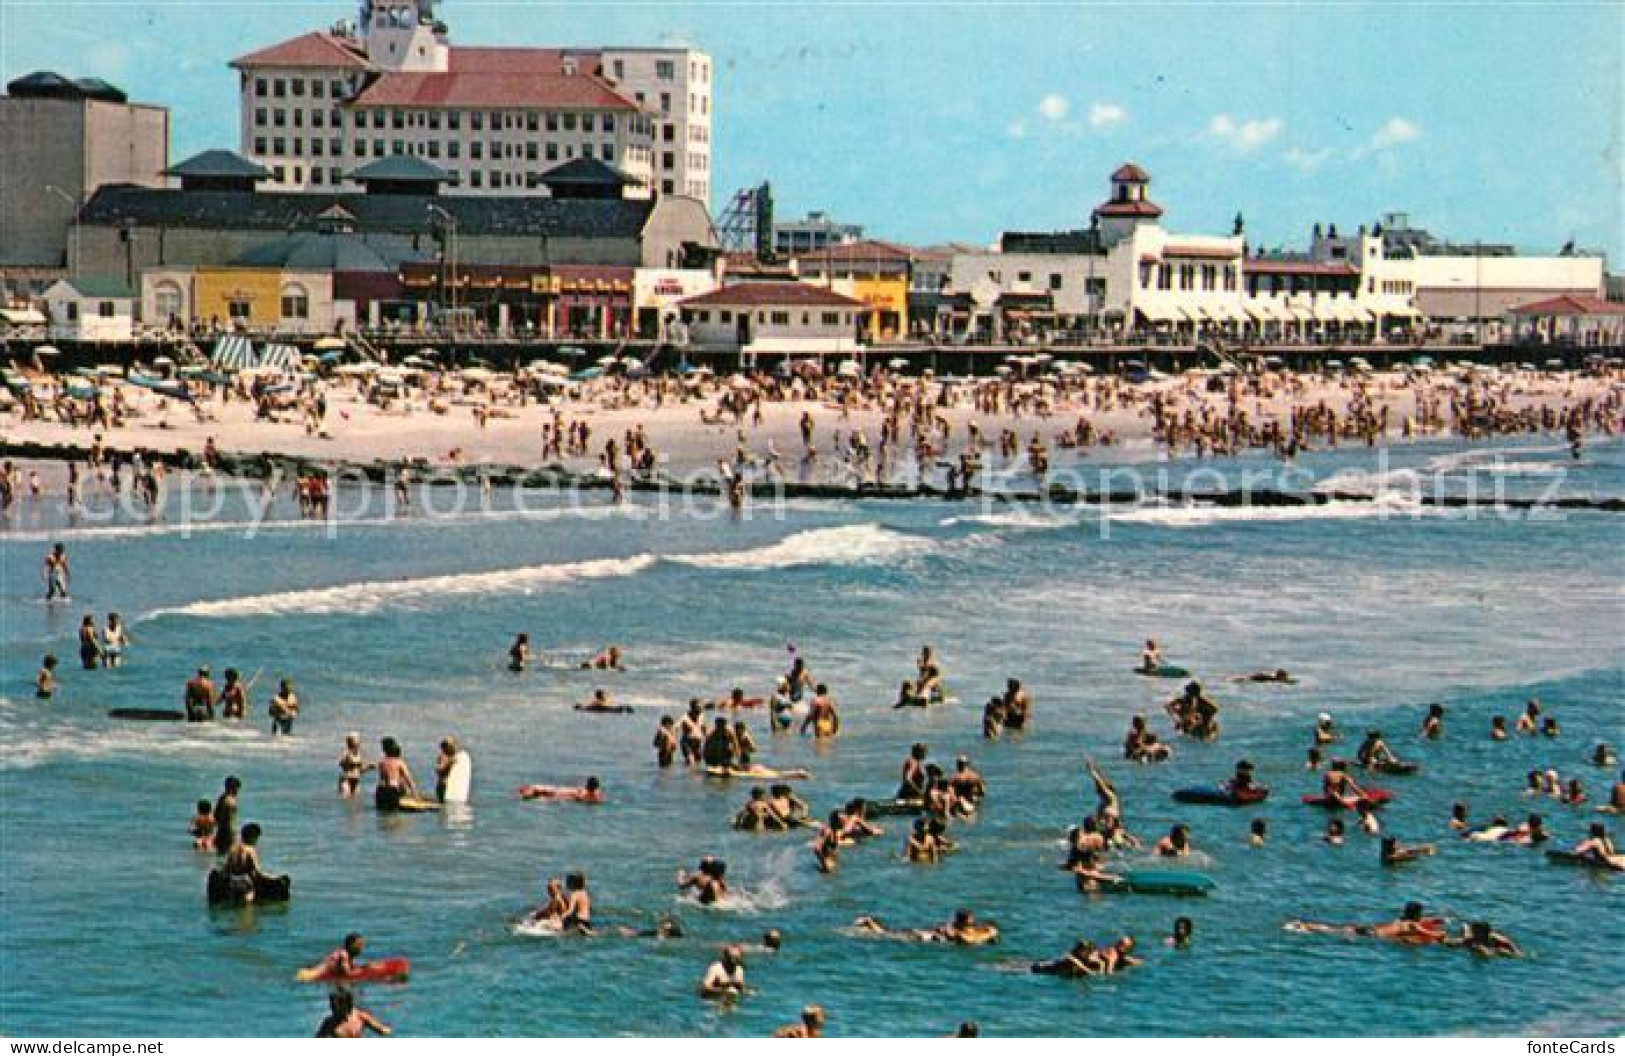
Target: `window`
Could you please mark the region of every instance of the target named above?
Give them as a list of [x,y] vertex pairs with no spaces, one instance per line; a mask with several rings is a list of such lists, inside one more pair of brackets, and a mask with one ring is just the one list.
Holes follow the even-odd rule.
[[1032,281],[1032,272],[1023,270],[1018,272],[1017,277],[1017,281],[1020,283],[1027,284]]
[[292,110],[292,125],[296,128],[304,128],[304,112],[298,109]]
[[776,326],[788,326],[790,322],[790,316],[788,312],[775,311],[770,314],[771,323]]
[[393,110],[390,115],[391,127],[395,130],[402,130],[405,126],[405,116],[402,110]]
[[612,68],[614,79],[619,80],[624,79],[624,64],[622,60],[617,59],[613,61]]
[[275,109],[272,113],[272,122],[274,127],[281,128],[286,126],[286,112],[282,109]]
[[474,131],[481,131],[484,127],[484,112],[475,111],[470,113],[470,128]]
[[65,304],[65,318],[69,323],[77,321],[79,314],[79,307],[77,302],[70,301]]
[[1217,268],[1213,265],[1203,265],[1201,271],[1201,285],[1203,290],[1212,290],[1216,288],[1217,282]]
[[661,192],[665,194],[670,194],[674,193],[674,181],[669,179],[663,179],[661,182]]
[[449,111],[446,116],[446,121],[447,129],[453,131],[459,130],[461,125],[461,113],[458,111]]
[[329,82],[329,94],[332,99],[339,99],[343,97],[345,93],[344,85],[342,81],[336,79]]
[[612,143],[605,143],[601,145],[601,157],[604,162],[614,161],[614,148]]
[[1233,266],[1227,266],[1224,270],[1224,290],[1235,292],[1237,283],[1237,269]]
[[284,182],[285,172],[284,166],[280,165],[276,165],[272,167],[273,180],[279,183]]
[[669,60],[657,60],[655,64],[656,74],[657,78],[661,80],[673,80],[675,76],[675,63]]
[[273,95],[277,98],[283,98],[286,94],[286,85],[283,79],[278,78],[273,80]]
[[582,115],[582,130],[589,133],[593,132],[595,127],[594,115],[591,113],[586,113]]
[[675,138],[675,125],[671,123],[662,123],[661,130],[661,134],[663,142],[673,142]]
[[483,160],[483,143],[479,141],[475,141],[470,144],[470,158],[474,160]]
[[255,79],[254,84],[255,85],[254,94],[258,97],[262,98],[267,95],[267,82],[266,78],[260,77]]
[[267,124],[268,114],[267,108],[256,108],[254,112],[254,125],[263,127]]
[[440,156],[440,145],[439,141],[429,141],[427,145],[427,152],[429,158],[438,160]]
[[286,319],[309,319],[309,294],[301,284],[291,283],[283,287],[281,297],[281,318]]
[[304,171],[303,166],[293,166],[293,183],[302,183],[304,180]]
[[1051,273],[1049,277],[1049,289],[1053,291],[1060,291],[1063,287],[1063,276],[1059,273]]
[[321,185],[324,181],[324,169],[313,167],[311,171],[311,183],[315,185]]
[[375,129],[382,129],[385,127],[386,117],[385,113],[382,109],[373,111],[372,116],[373,117],[372,126]]
[[313,79],[310,84],[310,91],[312,98],[322,98],[324,94],[324,82],[319,79]]
[[339,185],[342,181],[340,168],[336,167],[329,167],[327,171],[328,173],[328,182],[335,186]]
[[500,130],[503,126],[503,115],[497,111],[492,111],[489,116],[490,126],[492,130]]
[[115,303],[110,300],[104,300],[99,302],[98,307],[98,314],[100,318],[109,319],[115,317]]
[[292,96],[297,97],[303,97],[305,90],[305,83],[303,78],[292,78],[290,81],[290,91]]
[[314,157],[322,157],[324,150],[324,141],[320,139],[312,139],[311,144],[311,155]]
[[534,161],[538,159],[538,146],[534,141],[525,143],[525,156],[526,160]]
[[824,326],[831,327],[835,327],[840,325],[840,312],[823,312],[821,318],[821,322]]
[[545,156],[547,160],[552,161],[558,160],[559,152],[558,143],[550,141],[545,144]]
[[385,141],[381,139],[375,139],[372,141],[373,151],[373,156],[377,158],[381,158],[385,156]]
[[1189,290],[1194,287],[1195,271],[1195,266],[1190,264],[1180,265],[1179,274],[1179,288],[1183,290]]
[[503,187],[503,175],[500,171],[494,170],[489,171],[489,184],[492,189]]
[[395,155],[400,155],[408,153],[405,147],[404,141],[398,139],[391,142],[391,153]]
[[310,124],[313,129],[320,129],[324,127],[324,112],[319,110],[315,110],[311,112]]
[[527,131],[531,132],[535,132],[539,130],[539,116],[537,112],[533,111],[528,111],[525,116],[525,126]]
[[244,297],[233,297],[228,299],[227,310],[228,318],[234,320],[245,320],[251,316],[250,302]]
[[461,152],[461,145],[459,141],[455,140],[449,140],[446,144],[446,154],[449,159],[459,159]]
[[548,131],[557,131],[559,127],[559,117],[557,113],[549,112],[545,118],[545,126]]
[[1157,284],[1159,289],[1167,290],[1172,288],[1172,269],[1171,265],[1165,263],[1159,265],[1157,271]]
[[342,152],[342,139],[338,137],[331,137],[328,141],[328,150],[330,155],[336,158],[340,156]]
[[719,321],[722,323],[728,323],[732,322],[732,312],[728,310],[719,310]]
[[183,309],[183,296],[179,284],[166,280],[157,283],[154,289],[154,307],[158,320],[166,321],[181,316]]
[[482,185],[482,172],[478,170],[472,170],[470,174],[470,185],[474,188],[480,188]]
[[276,155],[282,155],[286,154],[286,141],[279,137],[272,140],[273,148],[272,153]]
[[664,152],[662,155],[662,167],[669,170],[675,168],[675,156],[673,152]]
[[614,131],[614,116],[611,114],[605,114],[601,116],[602,130],[607,133]]
[[567,131],[571,131],[575,130],[577,121],[577,115],[572,112],[566,112],[563,116],[563,128]]
[[261,156],[265,155],[267,151],[267,140],[263,137],[256,137],[254,140],[254,153]]
[[671,109],[671,94],[663,92],[660,96],[660,109],[662,114],[669,114]]

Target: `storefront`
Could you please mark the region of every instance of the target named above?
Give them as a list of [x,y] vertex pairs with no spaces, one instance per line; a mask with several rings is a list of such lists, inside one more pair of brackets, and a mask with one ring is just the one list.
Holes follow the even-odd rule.
[[410,296],[427,306],[428,319],[447,328],[493,334],[589,340],[618,340],[631,336],[633,268],[590,265],[563,265],[539,268],[520,265],[459,265],[454,268],[440,261],[403,265],[400,281]]

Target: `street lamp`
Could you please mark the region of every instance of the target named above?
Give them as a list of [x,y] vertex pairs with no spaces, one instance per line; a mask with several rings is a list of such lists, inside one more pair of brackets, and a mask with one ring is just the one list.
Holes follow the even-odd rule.
[[446,232],[442,257],[442,280],[443,288],[450,283],[449,308],[454,333],[457,319],[457,277],[456,273],[457,223],[456,218],[446,210],[434,204],[429,204],[425,207],[430,216],[439,218]]
[[79,199],[57,186],[46,184],[44,190],[58,196],[68,204],[71,211],[69,239],[69,278],[77,278],[79,274],[80,243],[78,215],[81,203]]

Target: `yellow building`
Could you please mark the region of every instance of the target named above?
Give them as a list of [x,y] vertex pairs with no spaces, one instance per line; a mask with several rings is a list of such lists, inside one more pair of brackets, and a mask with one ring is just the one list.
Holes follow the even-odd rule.
[[290,334],[331,332],[336,322],[332,274],[315,271],[293,271],[274,267],[204,266],[191,268],[150,269],[141,274],[142,316],[148,325],[162,327],[172,323],[236,328],[268,333]]
[[794,260],[802,280],[828,285],[832,290],[864,303],[866,310],[863,317],[863,336],[870,343],[898,340],[905,335],[908,316],[908,296],[914,252],[906,247],[875,240],[867,240],[829,247],[799,256]]

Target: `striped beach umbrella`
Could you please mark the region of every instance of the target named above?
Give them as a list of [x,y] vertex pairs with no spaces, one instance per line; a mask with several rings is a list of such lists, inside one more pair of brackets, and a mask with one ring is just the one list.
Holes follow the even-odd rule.
[[284,344],[266,343],[261,349],[259,360],[260,366],[286,372],[295,372],[301,367],[301,355],[296,347]]
[[254,368],[259,361],[251,342],[246,336],[229,334],[218,338],[211,353],[210,359],[215,367],[226,370],[242,370]]

